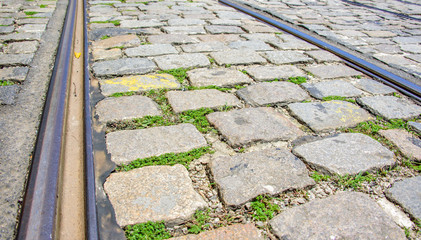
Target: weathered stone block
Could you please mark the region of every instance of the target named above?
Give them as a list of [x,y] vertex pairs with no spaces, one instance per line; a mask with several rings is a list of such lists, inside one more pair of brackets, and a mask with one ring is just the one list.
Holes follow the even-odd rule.
[[237,70],[225,68],[216,68],[210,69],[203,68],[191,70],[187,72],[191,85],[197,87],[213,85],[218,86],[225,87],[237,85],[247,83],[253,82],[253,80],[244,74]]
[[358,102],[369,109],[372,112],[377,115],[379,115],[389,120],[397,118],[403,119],[407,119],[419,116],[421,113],[421,107],[406,100],[392,96],[375,96],[373,97],[365,97],[357,99]]
[[205,67],[210,65],[209,59],[203,54],[199,53],[189,53],[191,54],[170,55],[155,57],[154,60],[160,69],[165,70],[180,68],[188,68],[201,67]]

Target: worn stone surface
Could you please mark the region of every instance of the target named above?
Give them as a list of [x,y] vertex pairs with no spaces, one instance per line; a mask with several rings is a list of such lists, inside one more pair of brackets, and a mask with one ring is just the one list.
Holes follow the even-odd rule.
[[96,106],[96,113],[98,116],[100,122],[105,122],[121,120],[126,120],[136,118],[140,118],[146,116],[151,116],[162,115],[161,111],[158,107],[158,105],[149,98],[144,96],[136,95],[132,96],[113,98],[107,98],[99,102]]
[[184,52],[192,53],[193,52],[207,52],[224,51],[229,49],[224,43],[220,42],[204,42],[195,44],[182,45],[181,47]]
[[113,132],[106,135],[107,150],[111,155],[111,160],[117,164],[126,164],[138,158],[144,158],[161,155],[167,153],[179,153],[206,146],[207,142],[194,126],[191,124],[178,124],[180,125],[158,127],[136,130],[129,130]]
[[195,19],[189,18],[191,19],[169,19],[168,21],[168,25],[171,26],[183,26],[200,25],[204,25],[206,22],[200,19]]
[[151,20],[145,20],[141,21],[137,20],[124,20],[120,22],[121,29],[122,28],[138,28],[155,27],[159,27],[164,25],[163,23],[158,20],[153,19]]
[[145,58],[121,58],[123,59],[110,60],[99,62],[95,62],[92,67],[94,74],[99,77],[112,76],[119,75],[142,74],[148,73],[153,71],[157,68],[153,61]]
[[213,159],[210,164],[210,170],[217,185],[220,190],[223,201],[230,206],[239,206],[262,194],[275,195],[287,190],[298,189],[304,188],[315,183],[310,177],[307,169],[303,162],[289,152],[287,149],[278,149],[269,149],[230,156],[220,156]]
[[138,29],[117,28],[113,27],[114,28],[106,28],[94,29],[90,31],[89,32],[89,39],[93,41],[99,40],[100,39],[105,36],[115,36],[127,34],[135,34],[140,33],[138,34],[145,32],[144,30]]
[[122,57],[122,50],[118,48],[113,48],[115,49],[108,49],[110,50],[102,49],[94,49],[92,52],[93,59],[94,61],[103,60],[112,60],[117,59]]
[[361,75],[361,73],[351,68],[344,65],[315,65],[311,66],[305,67],[305,69],[313,74],[318,77],[327,79],[334,78],[347,77]]
[[124,49],[125,54],[129,57],[143,57],[154,56],[170,54],[178,54],[178,52],[172,45],[168,44],[153,44],[151,45],[143,45],[133,48],[129,48],[125,50]]
[[325,97],[332,96],[351,97],[355,97],[360,96],[364,93],[362,91],[354,87],[351,83],[341,80],[335,80],[331,81],[327,81],[315,83],[303,83],[302,86],[314,97],[319,99],[323,99]]
[[398,225],[403,228],[412,228],[414,225],[406,214],[396,206],[385,198],[378,198],[377,203],[394,221]]
[[155,56],[154,60],[160,69],[165,70],[180,68],[185,68],[202,67],[209,66],[210,64],[209,60],[204,54],[198,53],[188,53],[190,54],[172,55],[168,55],[156,57]]
[[225,93],[215,89],[202,89],[204,90],[186,91],[169,91],[166,95],[171,106],[176,113],[178,113],[189,110],[194,110],[202,108],[208,108],[217,109],[218,107],[229,106],[236,106],[242,104],[233,94]]
[[161,34],[159,35],[153,35],[148,37],[148,41],[155,44],[174,44],[178,45],[182,44],[195,43],[199,42],[199,41],[187,35],[183,34]]
[[377,141],[366,135],[358,133],[341,133],[341,134],[321,140],[304,144],[293,149],[293,153],[303,158],[306,162],[319,171],[331,175],[337,174],[341,175],[362,173],[379,169],[391,165],[395,163],[394,155],[391,151],[384,147]]
[[318,62],[337,62],[342,61],[341,58],[340,58],[333,54],[327,51],[321,50],[316,50],[312,51],[308,51],[305,53],[314,59]]
[[11,85],[9,86],[0,86],[0,105],[6,105],[13,104],[15,103],[15,99],[17,95],[17,93],[19,89],[18,85]]
[[163,88],[174,89],[180,88],[180,84],[175,77],[169,74],[150,74],[148,75],[139,75],[102,80],[100,81],[100,85],[101,91],[103,95],[108,96],[114,93],[136,91],[143,91],[151,89],[159,89]]
[[374,80],[368,79],[356,79],[354,85],[357,87],[363,90],[373,94],[389,94],[397,91],[390,87],[378,82]]
[[343,101],[339,101],[333,100],[335,101],[307,103],[293,103],[288,105],[288,107],[297,118],[306,123],[313,131],[320,132],[324,132],[343,127],[351,127],[355,126],[359,123],[373,119],[374,118],[363,109],[349,102]]
[[92,46],[94,50],[95,49],[107,49],[115,47],[131,47],[138,46],[141,42],[139,38],[135,35],[123,35],[111,37],[110,38],[97,41],[93,42]]
[[212,240],[216,239],[221,240],[240,239],[247,240],[262,240],[264,239],[262,235],[258,229],[251,222],[246,224],[236,224],[224,227],[218,228],[214,230],[208,231],[203,232],[199,234],[191,234],[183,236],[172,238],[170,239],[177,240]]
[[409,120],[408,125],[412,127],[411,128],[417,132],[417,133],[421,134],[421,124],[420,122],[416,122],[410,121]]
[[357,99],[358,102],[368,108],[372,112],[377,115],[379,115],[387,119],[394,119],[396,118],[407,119],[419,116],[421,113],[421,107],[408,101],[404,99],[391,96],[376,96],[372,97],[365,97]]
[[215,41],[222,42],[227,42],[238,41],[242,39],[236,34],[222,34],[214,35],[208,34],[210,35],[199,35],[197,38],[201,40],[203,42],[211,42]]
[[354,192],[342,192],[324,199],[318,199],[306,204],[286,210],[271,220],[270,224],[276,236],[282,239],[348,239],[405,239],[404,231],[396,225],[390,217],[385,214],[382,210],[369,196],[362,193]]
[[400,129],[390,129],[388,130],[381,130],[380,129],[379,134],[387,139],[397,146],[400,151],[407,157],[412,160],[414,160],[421,161],[421,140],[417,137],[411,134],[404,130]]
[[212,85],[224,87],[232,86],[247,83],[253,82],[253,80],[244,74],[237,70],[226,68],[214,68],[212,69],[203,68],[199,69],[189,70],[187,73],[190,82],[192,86],[199,87]]
[[162,28],[166,33],[171,34],[189,34],[187,35],[193,34],[191,35],[198,34],[206,34],[206,33],[205,29],[201,26],[172,26],[168,27],[164,27]]
[[280,66],[254,66],[246,67],[245,69],[249,75],[250,74],[256,81],[268,81],[276,79],[287,79],[291,77],[296,77],[300,76],[304,77],[306,76],[305,72],[298,68],[294,66],[286,65],[282,65]]
[[299,102],[310,98],[308,94],[302,89],[298,85],[288,82],[265,82],[248,86],[248,87],[241,89],[236,92],[237,95],[249,104],[253,106],[263,106],[269,104],[285,104],[293,102]]
[[248,108],[226,112],[217,112],[207,115],[207,118],[211,124],[215,126],[227,140],[228,144],[234,147],[238,147],[259,141],[261,142],[265,142],[294,139],[304,134],[304,133],[284,116],[271,108],[265,108]]
[[274,64],[278,64],[297,63],[305,63],[314,60],[300,52],[296,51],[269,51],[264,54],[268,61]]
[[125,172],[113,173],[109,176],[104,184],[104,189],[107,194],[114,209],[116,216],[117,223],[122,227],[129,225],[151,221],[165,221],[166,224],[170,225],[180,224],[190,219],[195,211],[206,207],[207,205],[200,195],[193,189],[191,180],[185,167],[178,164],[174,166],[149,166]]
[[404,181],[395,182],[392,188],[388,189],[386,196],[392,201],[397,203],[403,207],[405,211],[409,213],[413,218],[421,219],[421,202],[420,198],[421,194],[421,176],[420,176],[410,178],[402,180]]
[[0,66],[8,66],[25,65],[29,65],[31,62],[33,58],[34,54],[1,54],[0,57]]
[[25,80],[27,74],[29,70],[29,68],[25,67],[8,67],[10,68],[6,68],[0,69],[0,80],[16,80],[21,81]]
[[212,25],[209,25],[205,26],[205,28],[209,33],[214,34],[240,34],[245,33],[240,27],[234,26],[213,25]]
[[251,40],[249,41],[238,41],[229,43],[228,46],[233,49],[247,50],[262,51],[269,51],[274,49],[264,42],[259,40]]
[[5,52],[10,54],[29,53],[34,53],[38,49],[39,43],[36,41],[25,41],[21,42],[13,42],[9,44],[8,44],[7,48]]
[[217,64],[222,65],[230,64],[234,65],[245,64],[251,64],[266,63],[266,60],[257,53],[255,51],[247,50],[228,50],[230,51],[219,52],[215,52],[210,54],[212,58],[214,58]]

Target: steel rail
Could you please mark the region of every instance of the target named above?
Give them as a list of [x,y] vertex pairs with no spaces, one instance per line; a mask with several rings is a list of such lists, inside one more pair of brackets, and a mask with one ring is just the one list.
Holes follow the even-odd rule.
[[67,86],[68,79],[70,74],[69,67],[72,56],[72,47],[74,32],[76,9],[76,1],[70,0],[68,6],[63,29],[52,75],[50,82],[40,126],[33,159],[24,200],[17,237],[17,239],[51,239],[55,238],[57,202],[60,162],[60,158],[62,151],[62,137],[65,113],[65,107]]
[[395,88],[402,92],[402,93],[415,99],[416,100],[421,102],[421,87],[405,79],[387,71],[373,64],[355,56],[336,47],[323,41],[309,35],[261,14],[251,10],[227,0],[217,0],[221,3],[236,9],[251,16],[277,28],[284,31],[332,53],[345,60],[345,63],[360,70]]

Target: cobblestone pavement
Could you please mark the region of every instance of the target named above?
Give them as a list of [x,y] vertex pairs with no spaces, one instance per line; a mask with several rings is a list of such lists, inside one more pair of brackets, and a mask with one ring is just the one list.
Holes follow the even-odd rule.
[[[392,68],[399,69],[416,77],[413,82],[421,86],[421,7],[419,2],[413,1],[388,0],[370,1],[361,0],[355,1],[327,0],[283,0],[279,1],[265,0],[241,0],[240,2],[249,4],[254,7],[265,11],[286,21],[308,30],[333,42],[338,43],[367,57],[384,63]],[[392,13],[404,14],[415,19],[410,19],[399,16]],[[360,3],[376,8],[369,8],[349,3]]]
[[16,228],[27,176],[35,143],[37,132],[51,73],[54,63],[55,52],[57,48],[67,4],[67,1],[3,0],[0,3],[0,193],[0,239],[14,239],[14,233]]
[[[214,1],[175,1],[171,0],[140,2],[128,1],[89,1],[91,70],[97,93],[104,95],[95,106],[96,129],[102,129],[103,137],[98,141],[103,143],[109,162],[117,166],[99,174],[105,177],[103,187],[112,207],[102,220],[102,226],[108,221],[126,230],[127,237],[142,228],[148,221],[166,223],[164,236],[182,239],[277,239],[406,239],[416,239],[421,237],[416,221],[421,214],[419,153],[421,149],[420,122],[421,106],[390,88],[347,66],[335,56]],[[323,13],[326,18],[334,14],[341,18],[333,25],[356,26],[345,22],[355,18],[340,4],[331,9],[329,3],[320,6],[316,0],[311,7]],[[296,17],[311,22],[311,18],[322,18],[301,9]],[[393,30],[379,32],[373,29],[367,31],[374,34],[393,35],[395,40],[404,37]],[[360,18],[378,20],[371,11],[358,9]],[[278,2],[263,2],[279,9],[284,7],[288,14],[288,4]],[[338,33],[356,36],[354,29],[340,29]],[[289,1],[290,5],[301,6],[302,1]],[[389,38],[365,37],[388,42]],[[159,223],[148,223],[157,229]],[[326,32],[337,33],[326,28]]]

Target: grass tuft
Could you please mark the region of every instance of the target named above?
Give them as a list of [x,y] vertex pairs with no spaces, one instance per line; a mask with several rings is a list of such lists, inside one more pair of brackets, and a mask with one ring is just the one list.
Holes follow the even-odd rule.
[[275,214],[280,212],[280,207],[277,205],[270,202],[271,198],[266,196],[260,196],[257,196],[255,201],[251,202],[251,207],[253,210],[252,218],[257,221],[264,221],[262,222],[269,220],[273,218]]
[[210,124],[206,118],[206,115],[215,111],[209,108],[202,108],[197,110],[192,110],[186,111],[180,114],[180,118],[181,122],[186,123],[190,123],[194,125],[201,133],[207,133],[213,129]]
[[306,77],[291,77],[288,79],[288,83],[289,82],[297,84],[301,84],[306,82],[307,81]]
[[310,177],[313,178],[316,183],[320,182],[321,181],[326,181],[330,179],[332,177],[328,175],[319,174],[317,171],[313,171],[315,172],[312,172]]
[[125,227],[125,234],[127,239],[130,240],[154,240],[167,239],[172,237],[171,235],[165,228],[164,222],[153,222],[149,221],[149,222],[133,225],[130,225]]
[[16,83],[6,80],[0,80],[0,86],[8,86],[13,85]]
[[178,68],[176,69],[164,70],[157,72],[160,73],[166,73],[172,75],[182,84],[187,77],[187,71],[191,70],[190,69],[184,68]]
[[209,217],[210,211],[210,209],[209,209],[201,211],[199,210],[198,209],[195,213],[193,217],[193,223],[192,223],[188,225],[188,229],[189,233],[196,234],[197,234],[204,231],[208,229],[210,225],[209,226],[210,215]]
[[350,102],[352,103],[356,103],[356,100],[340,96],[326,96],[328,97],[323,97],[322,100],[325,101],[337,100]]
[[40,12],[30,11],[25,11],[24,13],[28,16],[32,16]]

